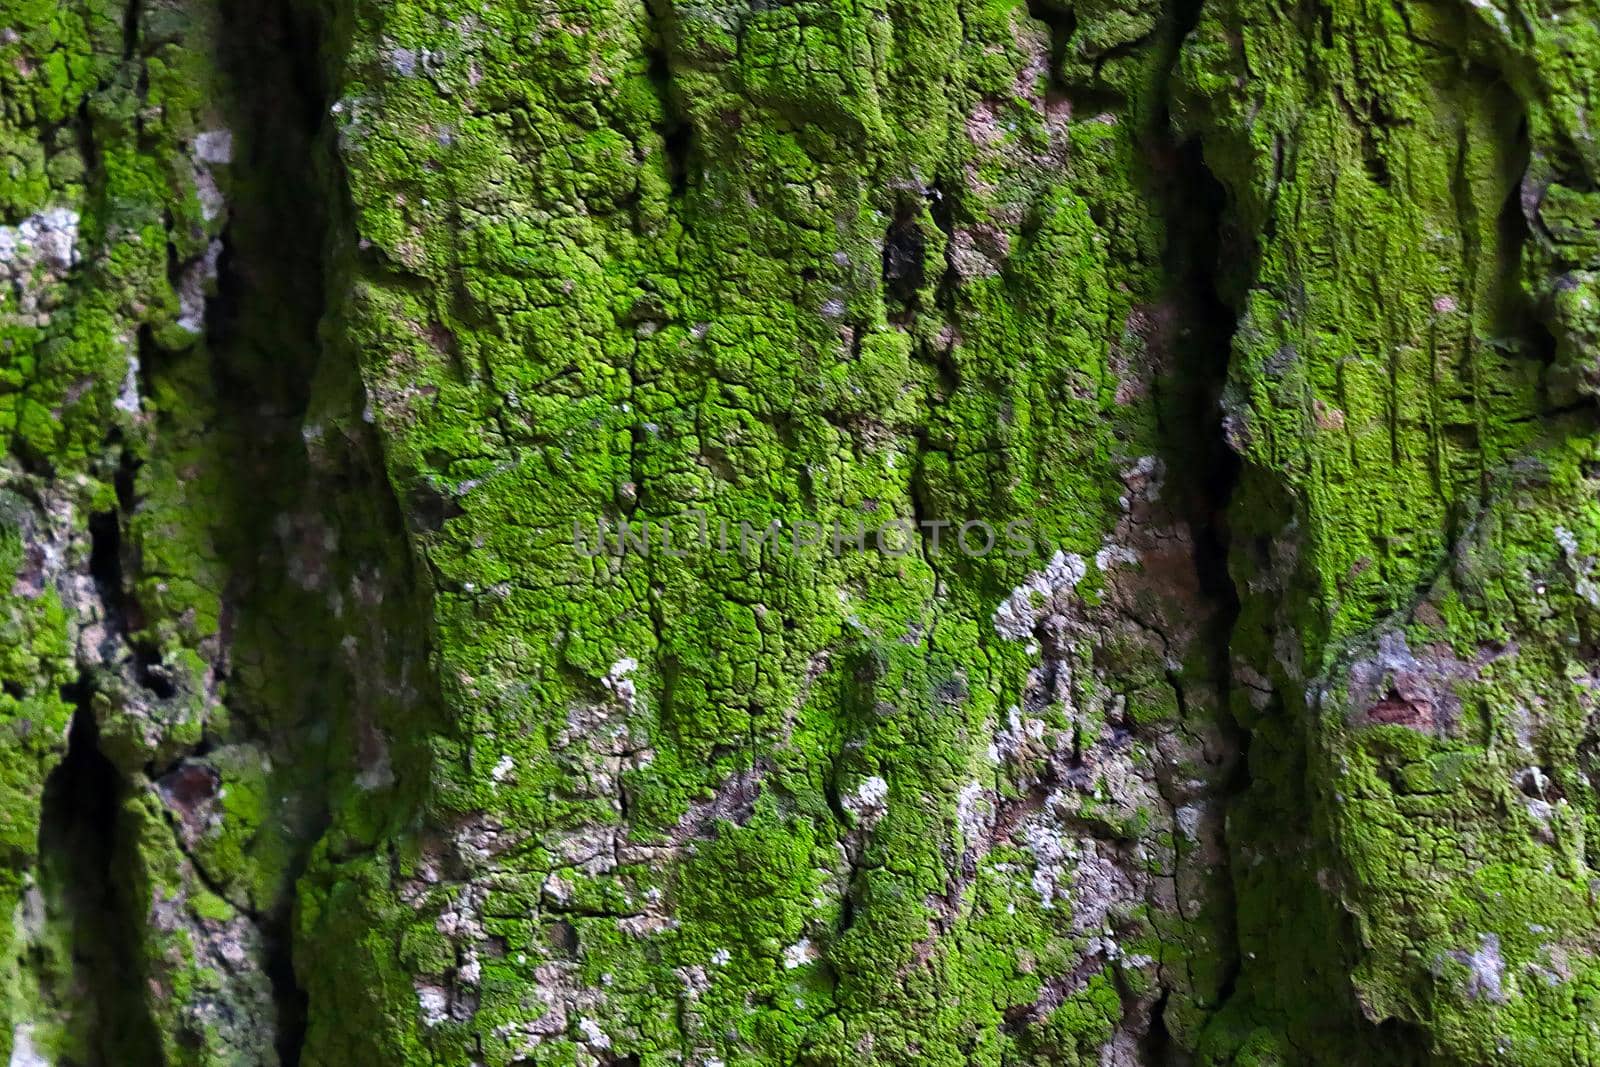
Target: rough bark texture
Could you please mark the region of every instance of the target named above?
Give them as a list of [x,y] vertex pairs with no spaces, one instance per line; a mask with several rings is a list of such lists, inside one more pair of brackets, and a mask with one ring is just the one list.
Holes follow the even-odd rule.
[[[1596,0],[483,0],[0,0],[0,571],[0,943],[0,1049],[12,1066],[169,1065],[1525,1064],[1600,1064],[1600,703],[1600,13]],[[1030,523],[1027,550],[962,551],[960,522]],[[727,533],[740,552],[662,546],[661,523]],[[891,550],[828,540],[897,519],[921,524]]]

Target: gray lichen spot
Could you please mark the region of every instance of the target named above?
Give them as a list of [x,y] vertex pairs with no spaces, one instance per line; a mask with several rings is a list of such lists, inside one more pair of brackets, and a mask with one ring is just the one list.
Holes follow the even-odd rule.
[[78,246],[80,215],[67,207],[54,207],[30,216],[14,226],[0,226],[0,282],[15,300],[14,314],[26,321],[41,313],[41,299],[48,288],[63,279],[81,261]]
[[213,240],[209,244],[205,253],[184,268],[178,288],[180,314],[176,324],[191,335],[198,336],[204,332],[207,294],[215,287],[218,277],[218,264],[223,248],[221,240]]
[[1023,640],[1032,636],[1038,625],[1054,611],[1057,604],[1072,596],[1077,585],[1087,573],[1087,564],[1080,555],[1057,551],[1044,570],[1030,574],[995,611],[993,621],[996,632],[1002,637],[1012,640]]
[[32,1026],[26,1023],[16,1025],[13,1031],[13,1047],[8,1067],[52,1067],[51,1062],[35,1046],[33,1041]]

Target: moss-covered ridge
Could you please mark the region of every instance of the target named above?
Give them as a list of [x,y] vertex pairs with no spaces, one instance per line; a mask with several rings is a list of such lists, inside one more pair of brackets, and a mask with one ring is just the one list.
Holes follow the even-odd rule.
[[1244,966],[1235,1001],[1216,1030],[1219,1054],[1238,1044],[1251,1062],[1292,1062],[1350,1030],[1307,1004],[1350,1002],[1386,1037],[1386,1056],[1447,1062],[1588,1063],[1583,965],[1548,962],[1593,931],[1582,864],[1555,860],[1548,821],[1572,819],[1588,798],[1547,782],[1576,772],[1586,736],[1581,576],[1559,560],[1588,535],[1584,456],[1595,433],[1586,377],[1595,339],[1581,312],[1596,262],[1591,241],[1596,152],[1589,114],[1595,84],[1595,12],[1580,5],[1512,9],[1493,4],[1323,5],[1269,13],[1247,4],[1209,4],[1186,48],[1179,114],[1230,193],[1230,218],[1248,262],[1227,286],[1240,315],[1227,408],[1228,432],[1247,464],[1233,509],[1233,570],[1245,592],[1233,646],[1251,745],[1252,786],[1230,820],[1230,839],[1251,844],[1234,854]]
[[[1095,1062],[1106,1048],[1193,1042],[1232,965],[1218,807],[1232,751],[1218,699],[1223,599],[1202,588],[1190,522],[1211,505],[1185,478],[1215,428],[1194,418],[1223,341],[1185,289],[1194,242],[1168,230],[1188,165],[1165,128],[1164,84],[1182,26],[1174,11],[1029,12],[1018,4],[675,9],[599,3],[569,10],[356,5],[343,23],[335,116],[359,234],[336,327],[358,350],[389,473],[432,585],[435,652],[450,724],[430,736],[431,784],[419,827],[305,884],[301,949],[313,1007],[308,1056],[424,1062]],[[693,510],[712,522],[1028,519],[1045,535],[1031,558],[875,553],[589,557],[572,549],[573,522],[665,520]],[[365,981],[353,984],[314,960],[354,950]]]

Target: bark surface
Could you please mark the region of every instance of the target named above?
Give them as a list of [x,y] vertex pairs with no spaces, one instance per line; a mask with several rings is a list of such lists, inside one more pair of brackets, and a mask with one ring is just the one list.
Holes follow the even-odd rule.
[[14,1067],[1004,1065],[1595,1064],[1600,1047],[1600,735],[1600,1],[1569,0],[0,0],[0,911],[0,1054]]

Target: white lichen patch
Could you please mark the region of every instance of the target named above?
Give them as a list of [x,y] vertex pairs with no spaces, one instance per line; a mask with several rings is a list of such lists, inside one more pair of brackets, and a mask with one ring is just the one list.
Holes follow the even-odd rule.
[[[495,1035],[515,1047],[521,1056],[531,1056],[543,1042],[568,1034],[574,1016],[589,1020],[590,1025],[598,1026],[587,1013],[599,1013],[604,1006],[604,991],[583,984],[576,965],[546,961],[535,968],[529,986],[532,1011],[537,1013],[535,1017],[515,1020],[495,1027]],[[585,1032],[579,1022],[580,1032]]]
[[1138,551],[1132,547],[1114,541],[1108,538],[1102,548],[1095,554],[1095,567],[1103,573],[1117,567],[1137,564],[1140,559]]
[[638,668],[638,662],[631,658],[623,658],[612,665],[601,684],[608,690],[613,693],[626,709],[630,711],[635,710],[638,695],[635,683],[629,676]]
[[119,339],[124,349],[126,362],[124,376],[113,404],[116,409],[131,415],[138,415],[141,411],[141,399],[139,383],[141,365],[138,355],[138,346],[136,340],[130,335]]
[[40,326],[48,322],[48,314],[41,315],[41,298],[47,289],[64,278],[81,261],[78,246],[80,216],[75,210],[57,206],[30,216],[13,226],[0,226],[0,289],[8,291],[16,300],[14,312]]
[[888,783],[881,777],[874,775],[865,779],[853,790],[841,798],[841,805],[854,816],[861,824],[869,826],[877,822],[887,811]]
[[51,1067],[50,1061],[35,1045],[33,1039],[33,1030],[31,1024],[21,1023],[13,1028],[13,1045],[8,1067]]
[[1044,720],[1034,717],[1025,717],[1019,706],[1013,705],[1008,709],[1006,724],[996,729],[993,740],[988,747],[988,755],[991,762],[998,764],[1014,763],[1041,747],[1047,732],[1047,725]]
[[555,858],[558,866],[575,869],[588,877],[596,877],[611,872],[617,865],[618,827],[602,825],[589,825],[565,831],[552,831],[543,837],[542,842]]
[[338,532],[319,515],[308,513],[281,513],[274,519],[274,533],[283,545],[285,553],[285,569],[291,580],[302,589],[315,592],[324,588],[329,578],[328,562],[338,549]]
[[1074,594],[1077,585],[1087,573],[1087,565],[1082,556],[1058,550],[1044,570],[1030,574],[995,611],[993,621],[997,634],[1009,640],[1028,640],[1040,623],[1060,607],[1064,607]]
[[193,155],[196,160],[211,165],[230,164],[233,158],[233,137],[231,131],[225,128],[219,128],[198,133],[193,142]]
[[191,143],[189,153],[192,165],[195,193],[204,219],[209,222],[219,217],[226,203],[217,175],[217,168],[229,165],[233,157],[232,133],[224,127],[199,133]]
[[1113,1038],[1101,1047],[1096,1067],[1141,1067],[1145,1061],[1141,1053],[1140,1035],[1135,1034],[1119,1028]]
[[697,999],[711,988],[711,981],[705,967],[700,965],[674,967],[674,972],[682,984],[685,996],[690,999]]
[[956,820],[965,846],[971,848],[988,834],[994,823],[995,814],[994,805],[982,784],[977,781],[971,781],[961,788],[956,800]]
[[803,937],[795,943],[785,948],[783,954],[783,964],[786,969],[796,969],[813,962],[820,958],[820,952],[808,937]]
[[1153,456],[1143,456],[1120,474],[1126,490],[1119,498],[1119,506],[1125,512],[1131,512],[1140,504],[1154,504],[1159,500],[1166,474],[1165,467],[1161,460]]
[[1471,1000],[1485,1000],[1501,1005],[1508,1000],[1506,989],[1506,958],[1502,957],[1499,934],[1478,934],[1478,948],[1473,950],[1458,949],[1434,957],[1434,977],[1442,975],[1444,960],[1451,960],[1467,969],[1466,981],[1462,982],[1461,990]]
[[416,49],[394,46],[385,49],[383,53],[386,65],[392,72],[402,77],[410,77],[415,76],[419,62],[420,54]]
[[1564,560],[1573,578],[1575,592],[1591,606],[1600,608],[1600,585],[1594,581],[1596,556],[1582,554],[1576,536],[1568,529],[1559,525],[1554,528],[1555,539],[1562,551]]
[[577,1026],[585,1042],[592,1048],[599,1050],[609,1049],[612,1043],[610,1037],[603,1031],[595,1020],[585,1017],[578,1020]]
[[218,263],[223,247],[221,240],[213,240],[209,244],[205,253],[184,268],[178,287],[179,313],[176,324],[188,333],[197,337],[204,332],[207,295],[214,291],[218,276]]
[[[1443,735],[1454,729],[1462,705],[1458,686],[1475,677],[1484,664],[1497,657],[1515,654],[1515,645],[1481,655],[1473,662],[1461,660],[1446,646],[1423,646],[1413,651],[1404,632],[1389,629],[1378,636],[1375,650],[1354,660],[1348,668],[1345,701],[1350,715],[1364,717],[1367,722],[1398,724]],[[1327,689],[1323,686],[1318,698],[1326,699]]]
[[1199,805],[1185,805],[1177,809],[1175,813],[1175,819],[1178,829],[1185,839],[1191,842],[1199,842],[1201,822],[1204,816],[1204,809]]
[[388,745],[381,733],[373,729],[364,740],[358,772],[355,777],[356,784],[361,790],[369,792],[388,788],[394,784],[395,778]]
[[965,281],[998,276],[1010,251],[1010,239],[1004,231],[989,223],[956,229],[952,238],[949,260],[952,269]]
[[1064,901],[1069,898],[1070,873],[1077,857],[1075,843],[1062,835],[1057,828],[1042,821],[1032,820],[1023,829],[1024,844],[1034,861],[1032,886],[1044,907],[1051,908],[1060,900]]
[[676,920],[657,909],[651,909],[639,915],[623,917],[617,920],[617,927],[620,932],[632,937],[640,939],[651,937],[677,928],[678,924]]
[[1477,948],[1471,952],[1457,951],[1449,953],[1450,958],[1466,967],[1468,971],[1464,991],[1469,998],[1477,1000],[1487,1000],[1494,1003],[1505,1003],[1508,998],[1505,988],[1505,962],[1501,952],[1500,937],[1494,933],[1480,934]]
[[445,988],[430,981],[420,979],[413,982],[417,996],[420,1013],[425,1024],[430,1027],[438,1026],[449,1018],[449,994]]

